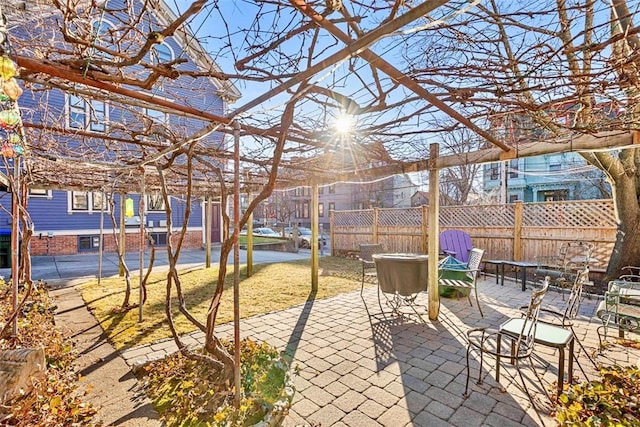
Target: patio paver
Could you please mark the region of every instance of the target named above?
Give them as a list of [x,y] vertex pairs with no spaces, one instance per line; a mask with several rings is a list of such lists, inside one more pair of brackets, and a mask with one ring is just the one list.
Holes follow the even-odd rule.
[[[300,374],[294,376],[296,393],[290,414],[285,421],[285,426],[315,425],[374,426],[465,426],[555,425],[554,421],[544,413],[550,406],[527,364],[523,370],[541,413],[534,412],[527,397],[516,385],[520,382],[511,378],[515,371],[507,366],[501,369],[501,383],[507,390],[503,393],[496,386],[494,360],[489,358],[483,374],[484,385],[476,385],[478,362],[472,362],[470,383],[471,395],[466,399],[462,396],[466,377],[465,353],[465,331],[471,327],[498,324],[509,317],[518,315],[517,307],[529,302],[531,290],[523,291],[512,282],[506,281],[504,286],[496,285],[493,276],[480,281],[478,287],[485,318],[480,317],[476,307],[470,307],[467,299],[442,299],[439,320],[431,322],[426,315],[401,317],[380,312],[375,287],[365,288],[364,297],[360,298],[360,291],[314,301],[282,311],[256,316],[241,322],[242,336],[276,345],[293,357],[292,367],[298,367]],[[596,331],[601,322],[593,316],[599,299],[583,299],[575,330],[589,352],[596,350],[598,341]],[[538,345],[535,358],[536,372],[541,374],[547,388],[552,389],[557,376],[557,353]],[[637,363],[640,352],[616,345],[596,358],[604,365]],[[151,357],[154,349],[163,352],[171,351],[171,341],[126,350],[122,355],[129,364]],[[551,289],[545,298],[544,306],[564,308],[561,293]],[[595,373],[586,356],[576,349],[587,374],[593,378]],[[584,379],[578,367],[574,365],[574,376],[580,381]],[[416,302],[427,305],[427,296],[421,294]],[[232,329],[222,324],[217,330],[228,332],[230,338]]]

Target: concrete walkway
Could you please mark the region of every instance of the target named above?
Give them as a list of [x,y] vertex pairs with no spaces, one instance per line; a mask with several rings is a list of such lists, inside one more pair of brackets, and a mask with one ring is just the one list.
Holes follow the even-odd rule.
[[[525,364],[524,372],[538,408],[534,410],[526,396],[517,386],[513,370],[503,364],[501,383],[507,391],[501,392],[494,379],[495,371],[491,358],[483,370],[484,386],[476,385],[478,363],[472,362],[471,396],[466,399],[462,397],[466,376],[464,332],[470,327],[499,324],[507,318],[518,314],[515,308],[527,303],[531,293],[508,281],[501,287],[490,277],[479,284],[480,298],[486,318],[482,318],[476,307],[470,307],[466,299],[443,299],[438,321],[430,321],[425,311],[398,316],[380,310],[375,287],[366,288],[363,298],[356,292],[319,300],[309,300],[306,304],[246,319],[241,322],[242,336],[274,345],[292,357],[292,373],[296,389],[294,404],[284,426],[466,426],[521,426],[556,425],[548,415],[550,405],[530,368]],[[110,348],[95,361],[87,360],[84,370],[88,375],[99,365],[118,363],[116,369],[101,371],[119,384],[99,393],[100,417],[110,425],[157,425],[147,401],[142,400],[130,383],[129,366],[137,362],[159,357],[176,350],[171,339],[118,352]],[[593,316],[598,300],[584,299],[575,331],[588,351],[595,353],[598,343],[596,329],[601,322]],[[534,371],[542,375],[545,387],[552,387],[557,377],[558,354],[538,345]],[[637,363],[639,353],[614,344],[595,359],[604,365]],[[87,347],[100,348],[105,344],[99,327],[87,325],[73,337],[77,340],[86,339],[89,331],[93,334],[87,342]],[[276,262],[309,254],[256,253],[253,262]],[[71,309],[64,309],[74,317],[82,302],[71,289],[60,289],[60,301],[70,301]],[[545,305],[561,309],[565,306],[560,294],[552,290],[545,297]],[[76,260],[62,260],[55,258],[58,280],[70,282],[61,266],[72,263],[79,267]],[[576,346],[582,366],[590,378],[596,373],[587,358]],[[221,337],[232,338],[232,325],[226,324],[216,328]],[[192,253],[194,266],[203,265],[204,252]],[[203,343],[203,335],[199,332],[190,334],[186,341]],[[584,377],[576,366],[573,373],[580,381]],[[420,295],[417,302],[426,306],[426,295]]]

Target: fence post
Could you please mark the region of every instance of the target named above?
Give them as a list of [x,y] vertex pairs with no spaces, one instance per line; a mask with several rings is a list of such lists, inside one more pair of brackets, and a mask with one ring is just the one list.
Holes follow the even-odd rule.
[[379,212],[379,208],[375,207],[377,208],[374,208],[373,225],[373,243],[379,243],[378,238],[378,228]]
[[421,250],[423,254],[428,254],[428,206],[423,205],[421,206],[422,210],[421,233]]
[[523,207],[523,203],[520,199],[515,202],[514,222],[514,226],[513,255],[513,261],[520,261],[523,259],[522,248],[522,227]]
[[329,230],[331,249],[331,256],[336,256],[335,244],[333,243],[335,242],[334,237],[334,227],[335,229],[334,220],[334,210],[330,210],[329,212],[329,216],[330,230]]

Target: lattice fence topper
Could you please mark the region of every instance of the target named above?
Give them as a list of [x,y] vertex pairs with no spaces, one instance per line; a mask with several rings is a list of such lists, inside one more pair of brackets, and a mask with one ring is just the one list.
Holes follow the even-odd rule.
[[474,205],[472,206],[449,206],[441,208],[439,219],[441,227],[509,227],[514,225],[515,219],[515,205]]
[[523,215],[523,226],[531,227],[617,227],[617,221],[613,200],[600,200],[596,201],[590,200],[588,201],[554,202],[543,203],[525,204]]
[[[533,203],[523,203],[522,222],[523,227],[564,228],[601,228],[617,228],[617,222],[613,200],[585,200],[579,201]],[[515,216],[516,204],[502,205],[491,205],[451,206],[442,207],[440,211],[439,222],[440,227],[513,227],[515,223]],[[392,208],[388,209],[377,209],[378,217],[378,226],[389,227],[420,227],[422,223],[422,208]],[[374,209],[358,211],[334,211],[332,227],[373,227],[375,218]]]
[[386,209],[378,211],[378,225],[381,226],[421,226],[422,222],[422,208],[405,208],[401,209],[395,208],[397,209]]
[[374,217],[374,210],[364,210],[362,211],[335,211],[333,217],[333,226],[340,227],[373,227]]

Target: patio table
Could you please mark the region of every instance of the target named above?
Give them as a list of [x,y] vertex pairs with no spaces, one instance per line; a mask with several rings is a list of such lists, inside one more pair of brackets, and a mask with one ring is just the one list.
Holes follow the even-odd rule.
[[498,278],[500,278],[500,285],[504,287],[505,266],[510,266],[519,269],[520,275],[516,274],[516,284],[519,278],[521,281],[521,287],[522,291],[526,291],[526,270],[529,268],[535,268],[539,265],[537,263],[520,261],[502,260],[485,260],[484,263],[486,269],[486,265],[495,265],[495,270],[496,284],[498,284]]
[[[501,285],[504,285],[504,266],[511,266],[515,268],[520,270],[521,290],[524,291],[526,290],[526,272],[527,268],[537,268],[538,264],[533,262],[509,261],[502,261],[502,272]],[[518,277],[516,273],[516,282],[517,284]]]
[[382,292],[390,294],[398,294],[402,296],[410,296],[419,292],[427,290],[428,272],[428,255],[397,253],[387,254],[374,254],[372,257],[375,262],[379,287]]

